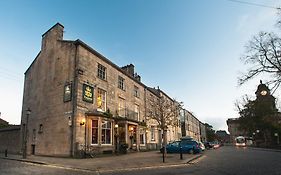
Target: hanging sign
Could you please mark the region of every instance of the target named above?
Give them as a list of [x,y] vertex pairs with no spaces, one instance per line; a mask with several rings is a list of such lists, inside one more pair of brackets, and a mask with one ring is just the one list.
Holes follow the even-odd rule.
[[66,102],[71,101],[72,91],[72,85],[73,84],[69,83],[65,85],[64,88],[64,96],[63,99],[64,97],[64,102]]
[[93,103],[93,92],[94,88],[92,86],[85,84],[83,84],[83,98],[82,96],[83,101],[90,103]]

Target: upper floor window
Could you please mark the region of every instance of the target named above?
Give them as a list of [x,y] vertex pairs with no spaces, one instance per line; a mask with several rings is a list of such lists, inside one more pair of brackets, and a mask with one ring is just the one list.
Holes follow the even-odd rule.
[[140,109],[139,105],[135,104],[135,116],[137,121],[140,121]]
[[125,111],[126,113],[125,108],[125,99],[119,97],[118,104],[118,112],[119,116],[125,117]]
[[106,67],[102,66],[104,65],[98,64],[98,72],[97,76],[101,79],[106,80]]
[[123,77],[119,76],[118,77],[118,88],[124,90],[125,90],[125,83],[124,85],[125,79]]
[[97,106],[98,110],[105,111],[106,111],[106,91],[102,90],[103,89],[98,88],[97,93]]
[[139,90],[140,89],[136,86],[134,86],[133,96],[134,95],[136,97],[140,97]]

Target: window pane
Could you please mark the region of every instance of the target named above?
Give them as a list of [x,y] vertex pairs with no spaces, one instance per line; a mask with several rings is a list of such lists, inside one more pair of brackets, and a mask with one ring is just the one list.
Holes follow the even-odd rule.
[[98,120],[92,120],[92,144],[98,144]]
[[106,120],[102,121],[102,136],[101,141],[102,139],[102,144],[111,144],[111,130],[112,132],[111,127],[111,122],[109,121],[104,121]]

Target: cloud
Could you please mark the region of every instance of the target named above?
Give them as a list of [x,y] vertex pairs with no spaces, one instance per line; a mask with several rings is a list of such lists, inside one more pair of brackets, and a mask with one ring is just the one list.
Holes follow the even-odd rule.
[[263,8],[259,11],[247,12],[247,14],[243,14],[239,17],[238,18],[237,22],[236,29],[237,32],[245,34],[250,35],[254,34],[262,30],[269,31],[271,31],[274,27],[275,22],[276,24],[277,14],[277,10],[272,9],[268,8]]

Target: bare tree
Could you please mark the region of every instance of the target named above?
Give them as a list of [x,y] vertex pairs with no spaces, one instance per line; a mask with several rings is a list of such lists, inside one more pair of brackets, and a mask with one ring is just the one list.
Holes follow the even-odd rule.
[[239,79],[239,85],[241,85],[260,74],[265,73],[271,76],[271,80],[266,83],[273,85],[273,92],[280,86],[281,80],[281,38],[273,33],[260,32],[257,36],[254,36],[252,40],[251,39],[246,47],[246,52],[244,56],[240,59],[246,64],[250,64],[251,66],[247,71],[247,73],[243,74]]
[[178,120],[179,114],[180,109],[182,108],[182,104],[181,102],[177,102],[175,99],[171,99],[163,93],[162,94],[158,88],[159,95],[157,98],[153,98],[150,100],[148,118],[150,120],[155,120],[158,124],[158,126],[161,130],[163,134],[163,139],[162,144],[164,148],[164,152],[166,156],[166,149],[165,147],[167,143],[167,130],[168,126],[177,126],[179,122]]

